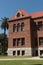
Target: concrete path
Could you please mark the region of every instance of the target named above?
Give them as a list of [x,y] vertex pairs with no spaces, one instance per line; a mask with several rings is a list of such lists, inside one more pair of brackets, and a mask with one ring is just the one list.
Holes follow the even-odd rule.
[[35,57],[31,57],[33,58],[4,58],[0,59],[0,61],[2,61],[5,60],[3,61],[10,60],[43,60],[43,58]]

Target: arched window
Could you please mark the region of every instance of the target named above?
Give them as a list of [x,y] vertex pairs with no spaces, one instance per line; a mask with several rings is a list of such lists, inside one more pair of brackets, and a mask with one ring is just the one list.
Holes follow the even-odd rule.
[[18,23],[17,26],[17,31],[20,31],[20,23]]
[[17,16],[18,17],[20,17],[20,13],[18,11]]
[[21,26],[21,31],[24,31],[24,23],[22,23]]
[[13,28],[13,32],[16,32],[16,24],[14,24]]

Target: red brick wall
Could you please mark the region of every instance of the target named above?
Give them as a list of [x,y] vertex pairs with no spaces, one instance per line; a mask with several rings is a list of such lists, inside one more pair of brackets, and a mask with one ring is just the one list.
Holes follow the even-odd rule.
[[[38,43],[38,47],[39,47],[43,47],[43,45],[41,46],[39,44],[39,37],[43,37],[43,29],[42,31],[40,30],[41,31],[37,30],[37,35]],[[34,23],[35,21],[37,26],[38,22],[42,21],[43,23],[43,17],[41,18],[34,19]]]
[[[30,33],[31,35],[30,30],[30,18],[25,18],[27,19],[22,19],[10,22],[9,23],[9,35],[8,44],[8,48],[13,48],[13,39],[16,38],[20,38],[24,37],[25,39],[25,45],[23,47],[31,47],[31,37]],[[21,24],[23,21],[25,25],[24,30],[24,31],[17,32],[13,32],[13,25],[16,24],[16,26],[19,22]],[[21,47],[23,46],[15,46],[17,47]]]
[[[38,41],[37,40],[38,46],[39,48],[39,39],[37,38],[42,37],[43,37],[43,31],[38,31],[37,28],[34,32],[33,28],[34,29],[33,23],[35,22],[36,23],[36,27],[37,27],[37,23],[40,21],[43,21],[43,18],[39,18],[33,19],[29,17],[27,18],[28,17],[20,19],[19,19],[9,22],[9,35],[8,44],[8,48],[13,48],[14,47],[13,44],[13,39],[16,38],[25,38],[25,45],[23,46],[15,46],[16,48],[19,47],[19,48],[22,47],[32,47],[30,46],[34,47],[34,43],[35,45],[34,40],[36,37]],[[16,26],[19,22],[21,26],[21,24],[23,21],[25,25],[24,31],[17,32],[13,32],[13,25],[16,24]],[[31,26],[31,24],[32,24],[32,25]]]

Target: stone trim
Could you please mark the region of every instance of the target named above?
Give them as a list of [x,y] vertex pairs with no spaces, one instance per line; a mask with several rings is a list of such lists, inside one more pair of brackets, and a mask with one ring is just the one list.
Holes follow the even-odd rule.
[[40,56],[40,51],[43,50],[43,48],[38,48],[38,56]]
[[38,48],[39,50],[43,50],[43,48]]
[[7,55],[13,56],[13,51],[16,51],[16,57],[17,55],[17,51],[20,50],[20,56],[22,56],[22,51],[24,50],[25,51],[25,55],[23,56],[31,56],[32,55],[31,51],[32,53],[31,48],[8,48],[7,53],[9,54]]

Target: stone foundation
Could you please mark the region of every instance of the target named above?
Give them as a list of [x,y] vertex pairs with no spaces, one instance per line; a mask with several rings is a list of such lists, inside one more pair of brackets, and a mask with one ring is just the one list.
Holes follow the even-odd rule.
[[17,53],[18,49],[20,51],[20,55],[19,56],[22,56],[22,51],[26,51],[25,52],[24,56],[32,56],[32,55],[31,51],[32,53],[31,48],[8,48],[8,51],[7,52],[9,56],[13,56],[13,51],[16,51],[15,56],[18,56]]
[[[43,48],[38,48],[38,56],[40,56],[40,52],[43,51]],[[42,54],[43,56],[43,53]]]

